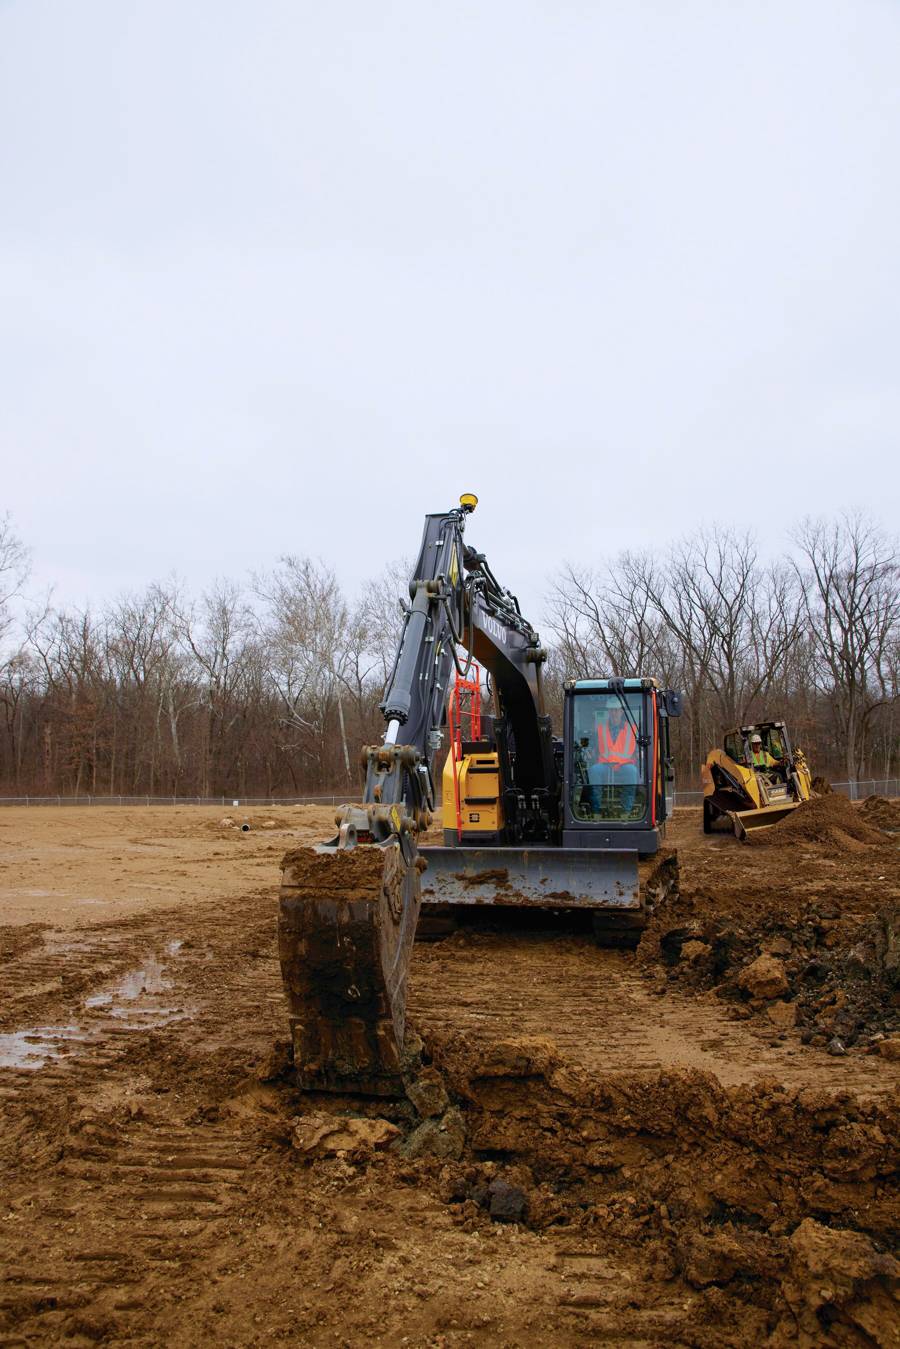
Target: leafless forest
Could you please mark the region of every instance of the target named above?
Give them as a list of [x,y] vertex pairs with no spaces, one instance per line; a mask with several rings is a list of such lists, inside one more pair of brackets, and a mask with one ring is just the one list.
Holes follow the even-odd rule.
[[[378,703],[398,636],[406,578],[401,564],[390,566],[355,598],[345,594],[328,562],[287,556],[270,572],[242,582],[223,580],[199,597],[175,582],[155,584],[90,611],[28,604],[29,552],[8,516],[0,525],[0,791],[6,794],[288,795],[349,790],[358,778],[358,751],[381,727]],[[551,653],[546,669],[551,708],[558,708],[562,681],[570,676],[647,673],[685,691],[687,712],[676,728],[677,775],[684,786],[695,782],[700,761],[728,726],[759,716],[784,716],[817,771],[843,778],[896,776],[900,757],[900,551],[896,540],[862,515],[801,523],[775,562],[764,560],[753,536],[713,527],[662,549],[567,565],[549,578],[543,635]]]

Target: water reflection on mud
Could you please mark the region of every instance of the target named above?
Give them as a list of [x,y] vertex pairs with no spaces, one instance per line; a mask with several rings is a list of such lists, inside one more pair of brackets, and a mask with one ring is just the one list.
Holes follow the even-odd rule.
[[[95,1043],[102,1039],[113,1021],[121,1029],[151,1029],[169,1025],[187,1014],[184,1008],[174,1005],[170,996],[174,982],[166,975],[167,961],[155,955],[148,955],[141,964],[118,978],[115,982],[84,998],[83,1007],[88,1015],[83,1022],[54,1026],[36,1026],[0,1035],[0,1069],[35,1070],[71,1051],[73,1045]],[[165,957],[170,961],[177,955],[184,942],[174,939],[165,946]]]

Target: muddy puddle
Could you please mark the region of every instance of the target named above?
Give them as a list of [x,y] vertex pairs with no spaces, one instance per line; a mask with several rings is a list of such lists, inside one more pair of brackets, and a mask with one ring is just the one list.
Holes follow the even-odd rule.
[[184,944],[180,939],[166,943],[163,955],[148,954],[141,964],[127,971],[114,981],[83,999],[84,1019],[57,1026],[36,1026],[0,1035],[0,1069],[37,1070],[78,1048],[94,1045],[103,1040],[113,1024],[118,1029],[144,1030],[163,1028],[188,1016],[188,1009],[172,997],[174,982],[170,972],[171,963]]
[[58,1058],[69,1051],[72,1043],[86,1038],[81,1028],[76,1025],[34,1027],[29,1029],[0,1035],[0,1068],[35,1070],[44,1066],[49,1060]]

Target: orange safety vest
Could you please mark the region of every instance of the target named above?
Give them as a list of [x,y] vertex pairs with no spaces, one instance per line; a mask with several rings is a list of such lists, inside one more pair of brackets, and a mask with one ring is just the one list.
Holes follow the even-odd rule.
[[633,762],[636,748],[636,740],[634,732],[631,726],[627,724],[623,726],[618,734],[614,737],[607,726],[601,724],[597,726],[598,746],[599,761],[610,763],[616,767]]

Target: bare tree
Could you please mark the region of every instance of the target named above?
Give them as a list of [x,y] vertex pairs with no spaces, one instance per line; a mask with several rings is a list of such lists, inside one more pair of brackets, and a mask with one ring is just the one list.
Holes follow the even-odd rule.
[[651,598],[656,588],[653,578],[655,565],[651,555],[624,552],[600,570],[567,565],[557,580],[549,597],[550,615],[549,627],[569,678],[603,675],[634,676],[651,673],[667,681],[676,674],[677,654]]
[[231,581],[221,580],[203,595],[199,605],[180,610],[176,615],[177,628],[183,649],[191,656],[200,678],[200,702],[206,716],[200,752],[202,768],[200,781],[201,795],[209,795],[213,781],[226,763],[226,743],[245,711],[242,696],[253,663],[252,648],[256,630],[255,617],[245,602],[241,588]]
[[402,631],[405,607],[409,605],[409,581],[414,565],[408,558],[387,563],[381,573],[367,582],[364,587],[354,615],[358,638],[367,654],[374,659],[374,667],[367,666],[366,674],[376,678],[382,688],[387,684]]
[[22,588],[30,572],[30,551],[22,542],[15,532],[10,514],[8,512],[0,518],[0,644],[5,642],[13,623],[10,602],[21,594]]
[[292,733],[295,750],[312,761],[323,756],[323,731],[332,713],[336,712],[346,779],[350,780],[352,773],[342,693],[351,683],[351,615],[333,570],[306,557],[286,556],[270,575],[255,578],[256,593],[266,602],[268,611],[263,627],[269,657],[268,678],[280,702],[284,727]]
[[868,727],[874,711],[897,696],[891,665],[900,621],[900,556],[896,542],[863,514],[847,514],[837,521],[805,520],[794,535],[803,557],[795,566],[802,588],[804,607],[817,660],[814,672],[822,692],[831,697],[840,730],[848,779],[858,778],[864,771]]

